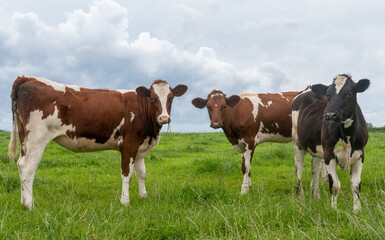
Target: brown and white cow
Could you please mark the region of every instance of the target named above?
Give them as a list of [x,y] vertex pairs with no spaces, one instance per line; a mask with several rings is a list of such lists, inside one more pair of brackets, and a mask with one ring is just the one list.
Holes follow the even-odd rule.
[[129,186],[134,168],[138,179],[140,197],[146,197],[145,180],[146,173],[145,169],[144,158],[159,141],[159,135],[162,125],[170,122],[170,114],[173,98],[181,96],[187,91],[187,86],[179,85],[172,89],[166,81],[156,79],[149,89],[142,86],[133,91],[123,90],[117,90],[89,89],[76,86],[57,83],[44,78],[22,76],[17,78],[13,84],[12,95],[13,128],[9,145],[9,156],[13,160],[17,153],[17,130],[21,146],[20,156],[17,163],[20,175],[21,189],[21,203],[30,210],[33,206],[33,196],[32,192],[34,175],[47,144],[52,140],[61,146],[74,152],[83,152],[105,150],[116,150],[121,152],[121,162],[122,184],[121,205],[129,205]]
[[294,99],[292,106],[293,141],[294,145],[297,180],[300,186],[304,163],[304,155],[306,151],[314,157],[312,167],[313,178],[312,182],[314,196],[319,196],[318,182],[319,170],[322,159],[324,159],[329,178],[330,190],[332,197],[332,207],[336,208],[340,184],[336,171],[337,164],[346,172],[351,166],[351,190],[353,194],[353,209],[356,213],[360,208],[359,196],[361,181],[361,173],[364,160],[364,148],[368,140],[368,132],[365,119],[357,102],[357,93],[363,92],[369,87],[370,81],[366,79],[362,79],[355,84],[349,75],[343,74],[337,76],[329,87],[321,84],[314,85],[301,93]]
[[291,105],[292,101],[298,92],[267,93],[265,94],[249,94],[233,95],[229,98],[221,91],[213,90],[206,99],[198,98],[193,99],[192,104],[196,107],[201,109],[207,106],[212,128],[222,128],[226,136],[235,149],[242,154],[242,170],[244,178],[241,190],[241,194],[247,193],[251,186],[250,170],[253,154],[256,146],[261,143],[266,142],[274,142],[285,143],[291,141]]

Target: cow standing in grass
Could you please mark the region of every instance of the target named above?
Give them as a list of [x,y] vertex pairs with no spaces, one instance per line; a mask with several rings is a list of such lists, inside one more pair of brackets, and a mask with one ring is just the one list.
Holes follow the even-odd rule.
[[361,173],[364,161],[364,148],[368,140],[368,133],[365,119],[357,102],[357,93],[363,92],[368,88],[370,83],[368,79],[363,79],[355,83],[349,75],[343,74],[337,76],[329,87],[319,84],[315,85],[298,95],[293,102],[292,108],[293,139],[295,154],[295,162],[297,174],[297,180],[300,186],[304,163],[304,154],[307,152],[314,156],[312,165],[313,183],[317,183],[313,185],[313,191],[318,195],[318,180],[319,168],[321,159],[324,159],[329,177],[330,191],[332,195],[332,207],[336,208],[337,204],[337,199],[340,188],[340,183],[336,172],[337,164],[346,172],[351,166],[351,190],[353,194],[354,211],[358,211],[361,208],[359,199],[359,195],[361,183]]
[[259,144],[265,142],[274,142],[285,143],[291,141],[291,103],[298,92],[286,92],[270,94],[271,93],[261,94],[249,94],[233,95],[229,98],[221,91],[214,90],[208,95],[207,99],[197,98],[193,99],[192,104],[196,107],[201,109],[207,106],[212,128],[222,128],[226,136],[235,149],[242,154],[242,170],[244,178],[241,190],[241,194],[248,193],[251,186],[251,182],[250,173],[251,163],[255,148]]
[[121,152],[121,168],[122,184],[121,205],[129,205],[129,185],[135,168],[139,186],[139,194],[142,198],[147,196],[145,185],[145,169],[144,158],[159,141],[159,135],[162,125],[170,122],[170,114],[173,98],[181,96],[187,91],[187,86],[179,85],[172,89],[166,81],[156,79],[149,89],[142,86],[133,91],[123,90],[112,90],[90,89],[57,83],[44,78],[22,76],[17,78],[13,85],[11,99],[12,97],[13,126],[9,148],[9,156],[13,160],[17,153],[16,133],[18,132],[21,148],[19,159],[17,163],[20,175],[21,191],[21,203],[30,210],[33,206],[33,196],[32,191],[34,175],[47,144],[52,140],[65,148],[75,152],[84,152],[104,150],[116,150]]

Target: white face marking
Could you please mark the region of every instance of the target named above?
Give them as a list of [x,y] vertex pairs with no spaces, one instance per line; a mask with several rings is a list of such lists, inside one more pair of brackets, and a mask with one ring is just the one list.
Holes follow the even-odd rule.
[[354,120],[352,119],[348,119],[343,122],[344,124],[344,128],[349,128],[352,124]]
[[130,120],[132,123],[135,117],[135,114],[132,112],[130,112]]
[[48,79],[43,77],[38,77],[26,76],[24,77],[34,78],[39,81],[54,88],[54,90],[63,92],[64,93],[66,92],[66,88],[70,88],[76,91],[80,91],[80,87],[75,85],[68,85],[54,82]]
[[215,103],[214,107],[218,107],[217,103],[216,105]]
[[211,97],[212,98],[213,98],[217,96],[223,97],[223,94],[219,93],[214,93],[216,94],[212,94]]
[[170,93],[170,86],[166,83],[159,83],[154,85],[153,86],[154,91],[158,96],[161,104],[162,110],[162,114],[161,112],[160,116],[165,116],[169,117],[169,115],[167,111],[167,106],[166,108],[168,94]]
[[345,84],[347,79],[347,77],[345,76],[337,76],[337,77],[334,81],[334,82],[336,89],[336,94],[340,94],[339,93]]

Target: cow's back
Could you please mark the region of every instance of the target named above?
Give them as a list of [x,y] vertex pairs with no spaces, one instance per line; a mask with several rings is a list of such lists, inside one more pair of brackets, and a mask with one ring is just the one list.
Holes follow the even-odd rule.
[[[241,99],[239,103],[226,113],[226,118],[227,126],[224,126],[224,130],[231,143],[236,144],[240,138],[254,138],[254,145],[267,141],[272,142],[289,142],[291,138],[291,103],[298,92],[283,92],[285,93],[263,94],[243,94],[239,95]],[[234,139],[230,140],[229,135]]]
[[26,129],[38,126],[42,128],[48,129],[48,133],[55,137],[55,141],[59,144],[73,151],[91,151],[105,149],[117,149],[116,144],[120,135],[120,131],[124,128],[129,128],[138,107],[137,95],[134,91],[125,93],[101,89],[92,89],[73,87],[58,83],[41,81],[32,77],[19,77],[15,82],[13,87],[12,98],[17,105],[18,112]]

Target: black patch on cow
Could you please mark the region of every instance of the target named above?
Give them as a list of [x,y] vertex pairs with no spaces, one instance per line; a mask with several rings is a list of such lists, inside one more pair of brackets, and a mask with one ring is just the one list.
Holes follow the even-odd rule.
[[325,96],[326,92],[327,92],[328,86],[326,86],[322,84],[314,84],[316,85],[312,85],[311,88],[312,92],[316,94],[318,96]]
[[371,82],[367,79],[363,79],[359,80],[355,87],[356,92],[359,93],[364,92],[369,87],[370,83]]
[[333,180],[331,174],[328,174],[329,180],[329,184],[330,192],[332,195],[332,190],[334,181]]

